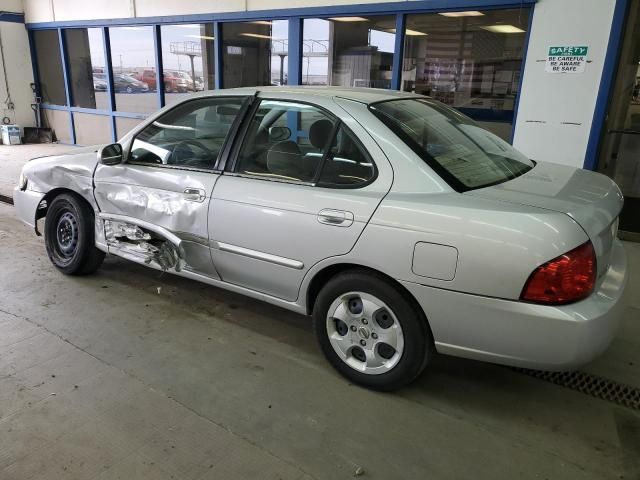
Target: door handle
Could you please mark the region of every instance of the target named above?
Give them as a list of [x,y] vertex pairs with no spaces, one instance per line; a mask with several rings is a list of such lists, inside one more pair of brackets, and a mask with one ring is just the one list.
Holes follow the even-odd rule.
[[183,193],[184,200],[202,203],[206,197],[206,193],[204,189],[196,188],[186,188]]
[[317,218],[319,222],[325,224],[335,226],[343,227],[347,227],[353,224],[354,218],[353,213],[347,211],[328,209],[323,209],[318,213]]

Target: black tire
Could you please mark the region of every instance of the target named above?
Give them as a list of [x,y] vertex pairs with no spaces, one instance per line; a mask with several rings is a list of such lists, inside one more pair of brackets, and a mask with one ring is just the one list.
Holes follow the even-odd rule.
[[73,275],[86,275],[95,272],[103,262],[105,253],[95,247],[95,221],[93,209],[82,199],[72,194],[65,193],[55,197],[49,206],[45,220],[45,242],[47,253],[54,266],[64,274]]
[[[390,391],[403,387],[417,378],[427,365],[435,350],[431,333],[426,317],[419,306],[407,293],[380,274],[364,270],[351,270],[339,274],[333,278],[320,290],[313,308],[313,323],[317,339],[323,352],[333,367],[350,381],[375,390]],[[387,372],[373,375],[360,372],[348,365],[336,352],[330,342],[327,330],[327,317],[331,304],[342,295],[352,291],[357,291],[372,295],[383,301],[390,308],[400,324],[404,339],[404,349],[397,364]]]

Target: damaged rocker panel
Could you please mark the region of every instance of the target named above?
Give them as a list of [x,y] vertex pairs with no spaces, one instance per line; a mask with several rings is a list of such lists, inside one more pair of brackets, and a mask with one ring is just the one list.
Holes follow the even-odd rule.
[[164,271],[171,270],[180,272],[185,265],[185,254],[181,239],[172,233],[160,227],[141,220],[115,214],[100,213],[99,218],[103,221],[106,241],[110,252],[136,262],[148,264]]

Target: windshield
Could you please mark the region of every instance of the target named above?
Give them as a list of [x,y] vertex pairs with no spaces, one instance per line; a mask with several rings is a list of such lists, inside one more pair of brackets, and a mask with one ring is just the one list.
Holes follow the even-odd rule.
[[375,103],[370,106],[371,111],[392,130],[454,188],[460,192],[501,183],[519,176],[532,169],[535,164],[502,139],[476,125],[473,121],[461,114],[437,102],[427,99],[404,99]]

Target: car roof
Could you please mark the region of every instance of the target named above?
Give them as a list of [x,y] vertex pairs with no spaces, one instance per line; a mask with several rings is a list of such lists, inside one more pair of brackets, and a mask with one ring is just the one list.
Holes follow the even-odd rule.
[[337,97],[368,104],[380,101],[407,98],[414,98],[418,97],[416,94],[391,90],[368,88],[353,88],[321,86],[264,86],[260,87],[245,87],[217,90],[211,90],[197,93],[193,95],[199,96],[222,95],[235,94],[252,95],[258,92],[272,95],[276,95],[280,93],[293,94],[299,94],[306,99],[310,99],[310,97]]

